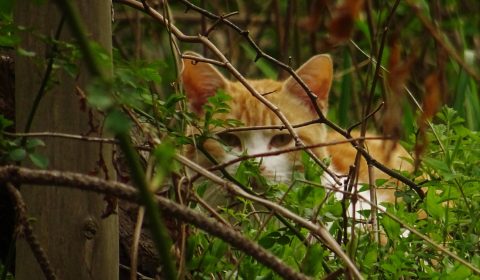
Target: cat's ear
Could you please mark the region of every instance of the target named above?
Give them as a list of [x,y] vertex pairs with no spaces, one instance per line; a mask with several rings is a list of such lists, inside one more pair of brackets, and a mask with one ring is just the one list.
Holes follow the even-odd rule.
[[[201,113],[202,107],[207,101],[209,97],[214,95],[220,89],[226,89],[227,81],[219,71],[214,67],[211,64],[186,58],[182,58],[183,68],[181,73],[181,77],[185,93],[186,93],[188,101],[192,110],[196,113]],[[193,56],[202,58],[202,56],[193,52],[186,52],[185,55]]]
[[[317,97],[317,102],[324,114],[325,113],[328,105],[328,97],[333,78],[333,65],[331,57],[325,54],[317,55],[311,58],[296,71],[297,75],[301,78]],[[283,90],[299,98],[312,110],[314,109],[310,99],[304,90],[293,77],[289,77],[283,84]]]

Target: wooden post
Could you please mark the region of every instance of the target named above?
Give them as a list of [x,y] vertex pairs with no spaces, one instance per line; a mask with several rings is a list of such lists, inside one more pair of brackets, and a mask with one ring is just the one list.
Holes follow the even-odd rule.
[[[45,250],[59,279],[118,279],[118,216],[114,214],[102,219],[107,204],[103,196],[96,194],[73,189],[24,185],[20,189],[25,199],[29,215],[35,219],[34,228],[42,246]],[[42,5],[31,1],[16,1],[15,14],[16,24],[32,28],[32,32],[23,32],[21,47],[26,50],[36,52],[34,57],[17,55],[15,64],[16,82],[16,131],[23,132],[30,112],[44,75],[51,47],[47,45],[36,35],[41,34],[52,38],[60,23],[62,15],[57,6],[51,1],[42,1]],[[91,79],[85,66],[81,63],[78,77],[72,78],[62,71],[54,71],[53,78],[41,101],[33,122],[32,132],[44,131],[96,136],[100,136],[102,132],[102,117],[86,105],[86,101],[83,95]],[[111,165],[112,149],[109,145],[56,138],[45,139],[46,147],[43,151],[48,157],[50,161],[49,169],[72,171],[113,179],[113,174]],[[79,0],[74,1],[91,38],[111,53],[111,1],[103,0]],[[16,280],[45,279],[25,240],[19,239],[17,243],[16,266]],[[61,35],[60,40],[73,42],[69,27],[65,22]]]

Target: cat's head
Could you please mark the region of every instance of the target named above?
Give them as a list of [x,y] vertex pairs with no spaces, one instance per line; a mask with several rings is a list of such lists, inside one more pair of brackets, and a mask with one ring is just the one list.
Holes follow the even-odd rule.
[[[221,90],[232,98],[226,102],[230,108],[229,112],[214,116],[220,119],[234,119],[240,121],[243,126],[261,126],[282,125],[280,119],[268,108],[250,93],[240,82],[227,80],[213,65],[203,62],[184,59],[181,77],[190,108],[201,118],[205,117],[204,106],[208,98],[214,95]],[[220,163],[228,161],[246,153],[255,154],[276,151],[296,146],[287,130],[269,129],[222,133],[218,134],[218,140],[212,139],[207,140],[203,146],[207,152],[213,156]],[[249,84],[258,92],[279,108],[292,125],[299,124],[318,118],[310,99],[302,87],[290,76],[286,81],[264,80],[248,80]],[[327,55],[316,55],[300,67],[296,72],[317,97],[317,103],[325,115],[327,109],[329,92],[333,77],[333,68],[331,58]],[[261,158],[261,172],[268,178],[279,181],[289,181],[294,170],[302,169],[299,159],[299,152],[292,152]],[[316,124],[294,129],[305,144],[310,145],[324,142],[326,135],[324,125]],[[204,166],[209,164],[205,157],[191,147],[186,153]],[[324,148],[315,148],[314,153],[322,159],[326,156]],[[197,54],[190,52],[187,54],[201,57]],[[234,169],[238,165],[233,165],[230,170]]]

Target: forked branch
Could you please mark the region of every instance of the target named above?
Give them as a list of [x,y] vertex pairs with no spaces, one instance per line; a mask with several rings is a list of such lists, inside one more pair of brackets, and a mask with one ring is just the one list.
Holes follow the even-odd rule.
[[[301,273],[294,270],[285,264],[278,258],[254,242],[246,238],[238,232],[221,224],[215,220],[208,218],[197,212],[187,207],[178,204],[166,198],[157,196],[156,201],[161,209],[167,214],[182,221],[193,225],[221,239],[251,256],[280,275],[288,279],[310,279]],[[112,195],[121,199],[136,203],[140,203],[138,190],[128,185],[78,173],[54,171],[46,171],[36,170],[14,166],[5,166],[0,168],[0,182],[5,183],[42,185],[48,187],[53,185],[63,187],[70,187],[105,194]]]

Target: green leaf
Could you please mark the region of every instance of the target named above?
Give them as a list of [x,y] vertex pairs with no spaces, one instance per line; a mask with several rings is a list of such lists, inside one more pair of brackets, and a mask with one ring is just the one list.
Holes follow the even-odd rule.
[[111,132],[115,134],[126,133],[130,130],[131,126],[131,122],[129,118],[122,112],[118,110],[114,110],[108,114],[105,120],[105,127]]
[[443,220],[445,212],[442,206],[441,205],[439,198],[434,190],[432,189],[427,192],[427,195],[425,199],[426,211],[435,219],[439,219]]
[[387,181],[388,183],[389,179],[376,179],[375,182],[376,187],[378,187],[383,186]]
[[447,173],[451,173],[449,168],[445,161],[440,160],[432,158],[425,158],[423,159],[425,163],[434,169],[438,172]]
[[12,274],[8,272],[5,271],[6,269],[4,265],[0,263],[0,275],[3,275],[3,273],[6,273],[6,277],[5,280],[14,280],[14,278]]
[[13,121],[10,120],[5,118],[4,116],[0,114],[0,131],[2,131],[9,127],[13,124]]
[[[381,223],[385,231],[389,238],[395,240],[399,239],[400,233],[400,226],[397,222],[386,215],[382,215]],[[388,207],[386,212],[394,214],[392,210],[394,209],[392,207]]]
[[31,153],[28,155],[33,164],[38,167],[44,169],[48,167],[49,162],[48,158],[40,154],[36,153]]
[[392,273],[392,274],[396,273],[397,269],[395,266],[389,263],[382,263],[381,266],[381,268],[388,272]]
[[366,183],[361,183],[359,184],[360,188],[359,187],[358,192],[362,192],[370,190],[370,184]]
[[21,148],[18,148],[11,151],[10,150],[9,156],[11,160],[15,161],[19,161],[24,160],[27,154],[25,149]]
[[278,241],[278,240],[282,235],[277,230],[266,235],[259,240],[259,244],[264,247],[264,248],[269,249],[275,245]]
[[176,151],[174,146],[168,142],[163,142],[155,148],[153,153],[155,157],[157,165],[157,169],[151,183],[151,187],[153,192],[160,188],[166,176],[173,170],[174,164],[174,156]]
[[40,140],[42,139],[35,138],[31,138],[26,141],[26,147],[29,151],[37,147],[44,147],[45,145],[44,141]]
[[361,265],[369,269],[371,269],[377,262],[378,254],[376,246],[373,246],[369,247],[369,250],[365,255],[362,260],[362,261]]
[[162,82],[161,81],[161,77],[156,69],[150,68],[141,68],[138,73],[142,78],[148,81],[152,81],[158,83]]
[[8,35],[0,35],[0,46],[7,47],[13,47],[19,43],[20,41],[19,37],[14,34],[10,34]]
[[304,259],[303,259],[301,267],[303,273],[307,274],[306,275],[314,277],[318,275],[319,273],[323,271],[322,262],[324,251],[323,247],[318,243],[316,243],[309,247],[308,246],[307,252]]
[[111,107],[115,103],[114,100],[111,95],[107,94],[109,93],[108,87],[105,84],[97,82],[93,82],[88,88],[89,95],[88,93],[87,97],[87,100],[90,105],[97,108],[101,110],[106,110]]
[[304,167],[304,175],[306,180],[318,183],[320,183],[324,171],[319,165],[314,162],[306,152],[302,151],[301,156],[301,160]]
[[17,51],[17,52],[20,56],[29,57],[33,57],[37,54],[35,52],[26,50],[22,48],[18,48]]
[[212,250],[211,248],[212,255],[218,259],[223,258],[228,248],[228,245],[224,242],[221,240],[216,239],[213,243]]
[[166,101],[164,105],[166,108],[170,108],[174,107],[177,103],[185,99],[185,96],[178,94],[172,94]]
[[470,269],[463,265],[457,265],[454,270],[449,272],[448,275],[448,279],[451,280],[459,280],[468,279],[468,278],[472,273]]
[[13,8],[15,1],[13,0],[3,0],[1,1],[0,2],[0,13],[3,15],[11,15],[13,12]]

